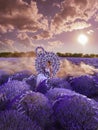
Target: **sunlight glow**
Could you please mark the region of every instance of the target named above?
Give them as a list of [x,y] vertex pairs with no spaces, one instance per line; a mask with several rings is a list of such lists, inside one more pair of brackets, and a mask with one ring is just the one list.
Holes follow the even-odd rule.
[[79,38],[77,39],[80,44],[84,46],[85,45],[86,45],[88,41],[88,38],[85,34],[81,34],[77,37]]

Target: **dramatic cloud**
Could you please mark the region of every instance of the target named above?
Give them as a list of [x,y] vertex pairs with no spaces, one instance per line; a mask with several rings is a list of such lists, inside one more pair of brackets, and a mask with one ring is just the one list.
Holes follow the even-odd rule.
[[[18,38],[18,44],[17,47],[20,51],[31,51],[34,48],[34,44],[32,42],[31,38],[26,33],[21,32],[17,34],[17,38]],[[19,48],[20,48],[20,49]],[[22,50],[21,50],[22,49]]]
[[[87,21],[95,14],[98,8],[98,1],[96,0],[90,1],[92,0],[65,0],[62,2],[53,3],[52,5],[53,9],[53,12],[55,12],[55,9],[53,8],[59,8],[58,12],[54,17],[51,21],[51,26],[49,30],[49,19],[45,17],[44,16],[43,14],[39,13],[39,9],[36,1],[31,1],[29,5],[28,3],[21,0],[9,0],[3,1],[5,0],[0,0],[0,32],[5,33],[14,29],[18,29],[23,31],[24,32],[36,32],[41,29],[44,30],[43,32],[39,34],[34,36],[34,39],[38,40],[51,38],[53,34],[53,33],[58,34],[64,31],[69,31],[86,28],[90,26],[90,25]],[[43,1],[46,3],[48,2],[45,0],[41,0]],[[95,17],[96,17],[97,20],[97,14]],[[48,8],[47,11],[49,10]]]
[[[64,0],[64,2],[62,2],[62,7],[60,12],[56,14],[53,20],[52,21],[51,25],[51,29],[53,32],[58,34],[64,31],[67,32],[65,31],[70,31],[80,29],[86,28],[90,26],[90,23],[89,25],[88,20],[90,20],[97,11],[98,9],[98,1],[96,0],[93,1],[89,0]],[[82,25],[81,23],[82,20]]]
[[46,0],[41,0],[42,2],[46,2]]
[[[30,57],[25,58],[27,57],[23,58],[18,58],[14,59],[14,60],[10,58],[11,59],[5,59],[0,61],[0,70],[4,70],[6,72],[13,73],[18,72],[24,70],[28,70],[32,72],[34,74],[36,74],[35,65],[35,57],[30,58]],[[89,74],[94,74],[94,72],[98,72],[98,69],[96,69],[92,66],[88,65],[84,63],[80,63],[79,65],[76,65],[67,60],[63,60],[65,61],[61,61],[60,69],[59,70],[57,74],[58,77],[64,77],[69,75],[72,76],[79,76]]]
[[60,8],[62,6],[58,3],[53,3],[53,7],[57,7]]
[[62,60],[61,63],[60,70],[58,72],[57,76],[62,77],[69,76],[67,75],[72,76],[77,76],[89,74],[94,74],[94,72],[98,72],[98,69],[94,68],[94,66],[92,66],[88,65],[83,62],[82,62],[78,65],[76,65],[71,62],[67,60]]
[[49,31],[43,31],[43,32],[37,35],[33,36],[32,40],[33,39],[37,40],[41,40],[44,39],[44,40],[47,39],[52,38],[52,33]]
[[87,31],[87,34],[92,35],[94,32],[94,30],[91,30]]
[[45,24],[47,24],[47,20],[43,17],[43,15],[38,13],[38,10],[36,2],[31,2],[31,4],[30,5],[25,2],[22,0],[9,0],[3,1],[5,0],[0,0],[0,27],[1,32],[6,32],[6,30],[13,29],[18,29],[31,32],[35,32],[39,30],[40,29],[44,29],[42,30],[46,29],[47,25]]
[[76,30],[83,29],[87,28],[91,26],[92,25],[84,21],[79,21],[81,22],[77,21],[73,22],[75,21],[68,23],[65,24],[61,23],[59,24],[61,25],[55,28],[55,26],[52,26],[52,32],[55,32],[57,34],[61,34],[59,33],[66,32]]
[[0,42],[0,52],[6,51],[8,47],[1,41]]
[[57,46],[61,46],[63,43],[60,41],[52,41],[54,42],[49,42],[47,43],[51,46],[55,46],[53,45]]
[[10,39],[6,39],[4,40],[5,44],[12,46],[14,42],[14,41]]
[[48,42],[47,46],[45,48],[49,51],[53,51],[54,49],[55,52],[59,51],[59,48],[64,44],[60,41],[51,41],[53,42]]
[[11,32],[14,28],[12,25],[8,25],[4,26],[5,25],[0,25],[0,32],[3,33]]
[[27,57],[23,58],[22,56],[22,58],[18,58],[14,59],[13,58],[0,60],[0,73],[1,73],[3,69],[4,72],[2,73],[7,72],[11,74],[16,73],[14,72],[18,72],[24,70],[28,70],[32,72],[34,74],[36,74],[35,65],[35,58],[33,57],[34,58],[29,57],[25,58]]
[[[8,50],[12,50],[27,51],[34,50],[35,47],[39,45],[45,47],[49,50],[53,50],[51,49],[56,48],[57,51],[60,45],[58,41],[50,43],[49,41],[57,40],[62,39],[62,41],[66,44],[70,43],[69,47],[73,49],[70,45],[70,44],[74,42],[73,40],[69,38],[72,34],[71,35],[71,31],[78,30],[83,30],[85,29],[88,34],[92,34],[92,32],[87,30],[94,30],[95,33],[94,27],[95,29],[98,21],[98,0],[47,0],[0,0],[0,40],[4,39],[0,43],[0,49],[3,50],[9,48]],[[11,42],[10,45],[6,43],[5,38],[14,40],[14,42],[11,46]],[[64,43],[62,46],[62,51],[64,51],[63,46],[64,48]],[[70,35],[67,35],[67,32],[70,32]],[[63,36],[68,36],[67,38]],[[59,36],[58,38],[58,34],[60,34]],[[70,41],[67,40],[70,39]]]
[[21,39],[19,40],[24,40],[29,39],[28,35],[25,33],[18,33],[17,38]]
[[74,22],[64,27],[66,28],[63,30],[70,31],[81,29],[87,28],[91,26],[92,25],[88,23],[83,21],[84,22],[80,21],[82,22]]
[[95,15],[95,21],[98,22],[98,11]]
[[12,52],[17,50],[14,45],[14,41],[9,39],[5,39],[1,41],[0,42],[0,52],[2,52],[6,51],[7,52],[12,51]]

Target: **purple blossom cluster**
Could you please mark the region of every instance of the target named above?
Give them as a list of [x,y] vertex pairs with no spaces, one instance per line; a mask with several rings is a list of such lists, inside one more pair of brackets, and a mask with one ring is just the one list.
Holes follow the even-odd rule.
[[13,80],[11,81],[6,83],[1,86],[0,87],[0,94],[1,96],[2,94],[1,99],[3,99],[3,95],[5,97],[3,101],[1,103],[2,106],[4,104],[5,106],[7,102],[7,107],[8,105],[7,109],[11,108],[12,106],[15,107],[16,107],[16,104],[18,103],[16,103],[21,95],[27,91],[31,90],[30,89],[30,86],[24,82],[15,80]]
[[35,91],[36,83],[36,75],[31,75],[27,78],[24,78],[23,81],[25,81],[29,86],[30,84],[30,90]]
[[0,112],[0,130],[42,130],[40,126],[35,122],[31,121],[30,118],[25,115],[22,115],[18,112],[14,110],[9,110],[11,111],[4,111]]
[[30,86],[28,85],[24,82],[19,81],[15,80],[8,82],[1,86],[0,87],[0,92],[5,94],[8,100],[12,100],[15,96],[20,95],[25,92],[30,90]]
[[10,75],[4,72],[2,75],[0,71],[0,85],[4,85],[3,84],[8,82],[9,76]]
[[49,87],[50,86],[52,88],[62,88],[71,89],[70,83],[64,78],[53,78],[49,79],[47,83]]
[[76,95],[77,94],[73,91],[67,89],[61,88],[53,88],[55,89],[51,89],[46,93],[46,97],[52,102],[50,103],[53,103],[60,98],[66,95],[70,95],[68,96],[72,95]]
[[85,95],[89,97],[92,97],[98,95],[98,79],[96,79],[96,77],[88,75],[83,75],[85,76],[74,77],[70,79],[69,83],[70,83],[73,90],[81,94]]
[[48,99],[49,98],[46,98],[43,94],[36,92],[32,92],[25,94],[21,99],[17,108],[19,110],[17,111],[23,114],[24,113],[30,117],[30,119],[34,120],[32,121],[37,121],[40,126],[45,127],[46,127],[46,125],[50,124],[51,120],[51,116],[53,112],[52,109],[52,107]]
[[18,72],[14,74],[9,77],[9,81],[14,80],[22,81],[24,78],[28,78],[31,74],[31,72],[25,70],[25,71]]
[[79,94],[80,95],[75,94],[77,95],[65,95],[65,96],[60,98],[57,100],[56,101],[53,106],[54,114],[56,118],[56,119],[61,125],[64,129],[65,130],[97,130],[98,128],[98,104],[92,100],[87,98],[88,97],[83,97],[83,96]]
[[[23,76],[22,81],[19,81],[19,80],[16,75],[16,78],[4,83],[0,86],[0,130],[31,130],[84,130],[97,130],[98,128],[98,103],[94,100],[89,98],[94,98],[95,100],[95,95],[97,98],[97,90],[98,82],[97,75],[87,76],[72,77],[66,78],[53,78],[49,80],[48,79],[47,85],[51,88],[46,91],[48,92],[44,94],[35,91],[36,83],[36,75],[24,76],[24,73]],[[12,106],[11,107],[10,111],[6,111],[8,108],[8,106]],[[14,111],[11,109],[15,109]]]

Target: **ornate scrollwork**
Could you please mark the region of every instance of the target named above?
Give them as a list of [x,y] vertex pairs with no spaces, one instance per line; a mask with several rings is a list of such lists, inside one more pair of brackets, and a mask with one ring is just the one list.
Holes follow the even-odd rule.
[[[49,52],[45,51],[42,47],[37,47],[36,50],[37,57],[35,61],[35,66],[38,73],[44,73],[43,70],[43,66],[45,68],[48,61],[50,61],[52,66],[52,70],[53,76],[56,74],[59,69],[60,63],[59,57],[54,53],[53,52]],[[40,50],[42,51],[37,51]]]

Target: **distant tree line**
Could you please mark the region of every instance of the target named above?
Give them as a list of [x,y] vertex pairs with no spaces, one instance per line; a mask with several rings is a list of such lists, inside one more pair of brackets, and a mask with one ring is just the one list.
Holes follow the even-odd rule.
[[0,57],[29,57],[32,56],[30,57],[35,56],[35,53],[33,52],[1,52],[0,55]]
[[[0,57],[31,57],[35,56],[35,52],[31,51],[29,52],[2,52],[0,53]],[[57,52],[57,55],[60,57],[78,57],[91,58],[98,58],[98,54],[90,54],[76,53],[63,53]]]
[[98,58],[98,54],[89,54],[77,53],[63,53],[57,52],[57,55],[60,57],[78,57],[91,58]]

